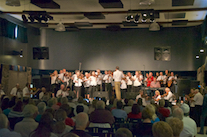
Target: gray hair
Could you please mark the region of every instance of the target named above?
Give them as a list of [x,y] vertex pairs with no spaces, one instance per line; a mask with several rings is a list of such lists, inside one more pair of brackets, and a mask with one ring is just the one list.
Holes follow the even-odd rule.
[[46,109],[46,105],[45,102],[40,102],[39,104],[38,102],[37,108],[38,106],[38,111],[41,115],[42,114],[44,113]]
[[104,101],[101,100],[97,102],[96,105],[96,109],[105,109],[105,105]]
[[87,125],[89,120],[88,116],[85,112],[81,112],[77,114],[76,117],[76,121],[75,122],[76,128],[82,127],[86,128]]
[[61,104],[67,104],[68,102],[68,98],[67,97],[63,97],[62,99],[61,97]]
[[180,108],[176,108],[175,110],[174,108],[173,115],[172,113],[173,117],[179,118],[178,119],[182,120],[184,115],[183,110]]
[[24,107],[23,112],[24,117],[30,117],[34,116],[35,113],[38,113],[38,108],[35,106],[31,104],[28,104]]
[[9,123],[8,119],[5,114],[1,113],[0,116],[0,129],[7,128],[8,126],[8,121]]

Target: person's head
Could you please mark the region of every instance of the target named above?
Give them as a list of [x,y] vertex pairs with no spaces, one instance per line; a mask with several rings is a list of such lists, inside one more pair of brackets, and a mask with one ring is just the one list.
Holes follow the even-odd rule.
[[63,90],[64,90],[65,86],[64,84],[61,84],[60,89]]
[[133,137],[132,133],[129,129],[125,128],[120,128],[116,131],[115,136],[116,137]]
[[173,137],[173,131],[169,124],[163,121],[159,121],[159,122],[154,123],[152,127],[153,136],[156,137]]
[[171,76],[174,76],[174,74],[175,73],[171,72]]
[[9,98],[4,98],[2,101],[1,105],[1,109],[4,110],[8,108],[9,102],[10,101]]
[[83,97],[81,95],[78,99],[78,103],[83,103]]
[[165,74],[168,74],[168,70],[165,70]]
[[155,95],[160,95],[160,93],[157,89],[155,92]]
[[125,98],[127,99],[124,99],[125,106],[126,105],[128,105],[129,99]]
[[153,80],[155,82],[158,80],[154,77]]
[[183,110],[184,116],[189,116],[190,108],[188,104],[184,103],[183,103],[180,108]]
[[25,118],[35,118],[37,116],[38,112],[38,108],[35,106],[31,104],[27,104],[24,108],[23,110],[23,114]]
[[22,101],[18,101],[14,107],[13,106],[13,111],[22,112],[23,110],[23,102]]
[[60,70],[59,72],[60,74],[63,73],[63,70]]
[[18,90],[20,87],[20,86],[17,82],[16,87]]
[[179,118],[178,119],[182,120],[184,115],[183,110],[180,108],[175,108],[173,111],[173,115],[172,113],[173,117]]
[[57,121],[65,121],[66,117],[67,119],[67,115],[65,111],[66,110],[61,109],[59,109],[55,112],[54,117]]
[[67,97],[63,97],[62,99],[61,97],[61,104],[67,104],[68,102],[68,98]]
[[137,104],[141,106],[143,105],[142,98],[140,98],[137,100]]
[[97,69],[97,73],[100,73],[100,69]]
[[41,90],[44,94],[46,92],[46,88],[44,87],[42,87]]
[[152,116],[152,119],[154,122],[157,117],[156,112],[155,114],[156,110],[156,107],[154,105],[150,104],[149,104],[144,108],[147,108]]
[[75,126],[77,130],[85,130],[86,126],[87,127],[89,119],[88,116],[89,115],[83,112],[82,112],[76,115],[76,117]]
[[66,73],[66,69],[63,69],[63,73]]
[[108,71],[106,70],[105,69],[104,74],[108,74]]
[[77,105],[76,108],[76,112],[77,114],[84,111],[84,107],[81,105]]
[[55,75],[59,74],[58,73],[56,69],[53,73]]
[[48,108],[45,110],[45,114],[47,112],[52,114],[54,118],[55,109],[54,111],[52,108]]
[[105,105],[104,101],[101,100],[97,102],[96,105],[96,109],[105,109]]
[[143,120],[148,119],[152,120],[155,113],[155,108],[150,104],[146,106],[142,111],[142,118]]
[[195,89],[194,92],[196,95],[199,91],[199,89]]
[[149,74],[147,72],[146,75],[147,79],[149,76]]
[[159,72],[156,72],[156,76],[159,76]]
[[144,91],[142,90],[141,89],[139,94],[142,95],[144,94]]
[[134,114],[139,114],[141,112],[140,109],[139,105],[137,104],[133,104],[132,109],[131,113],[132,112]]
[[92,71],[92,76],[95,76],[95,71]]
[[60,109],[65,110],[68,117],[70,115],[72,110],[70,106],[68,104],[64,104],[60,106]]
[[134,102],[134,100],[130,99],[127,104],[129,106],[133,106]]
[[159,101],[159,105],[160,107],[164,107],[165,105],[165,100],[164,99],[160,99]]
[[169,118],[171,119],[167,120],[168,125],[169,124],[173,131],[173,136],[175,137],[179,137],[180,134],[183,129],[183,121],[177,118]]
[[29,88],[30,87],[30,83],[26,83],[26,85],[25,86]]
[[119,66],[116,66],[116,70],[119,70]]
[[163,74],[163,72],[160,72],[161,77]]
[[48,105],[48,107],[52,107],[53,105],[57,104],[57,99],[56,98],[53,98],[49,99],[47,103]]
[[151,72],[149,72],[149,77],[153,76],[153,73]]
[[8,120],[8,119],[5,114],[1,113],[0,114],[0,129],[7,128],[8,128],[9,121]]
[[129,72],[127,72],[127,76],[131,76],[131,73]]
[[137,72],[136,70],[135,75],[138,76],[139,74],[138,70]]
[[168,88],[169,87],[165,88],[165,92],[167,93],[171,90]]
[[88,77],[89,75],[89,73],[87,72],[85,72],[85,76]]
[[122,109],[123,105],[122,101],[117,101],[117,109]]
[[45,102],[40,102],[40,104],[39,102],[37,106],[39,114],[43,114],[44,113],[46,109],[46,105]]

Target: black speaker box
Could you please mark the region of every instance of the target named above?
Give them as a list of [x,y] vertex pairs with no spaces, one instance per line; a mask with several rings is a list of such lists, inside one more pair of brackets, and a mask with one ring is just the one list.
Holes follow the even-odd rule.
[[49,48],[47,47],[34,47],[33,50],[33,59],[39,60],[42,59],[49,59]]

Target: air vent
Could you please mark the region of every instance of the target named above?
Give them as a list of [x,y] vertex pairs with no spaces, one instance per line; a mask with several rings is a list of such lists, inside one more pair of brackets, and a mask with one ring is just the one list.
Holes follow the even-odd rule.
[[185,18],[186,13],[170,13],[168,14],[167,12],[165,15],[164,13],[165,19],[170,19],[181,18]]
[[100,12],[93,12],[89,13],[86,13],[83,15],[89,19],[105,19],[105,16]]
[[122,4],[121,0],[99,0],[99,2],[103,8],[123,8],[123,2]]
[[60,9],[60,5],[55,2],[52,0],[31,0],[31,3],[41,8],[56,9]]
[[193,6],[194,2],[194,0],[172,0],[172,6]]

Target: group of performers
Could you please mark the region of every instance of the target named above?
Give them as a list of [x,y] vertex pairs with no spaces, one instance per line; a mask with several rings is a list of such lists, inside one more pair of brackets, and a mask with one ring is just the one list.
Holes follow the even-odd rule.
[[[114,94],[115,86],[115,81],[114,72],[110,70],[106,71],[105,71],[103,75],[99,69],[95,71],[87,72],[84,74],[78,70],[75,71],[75,73],[65,71],[67,70],[65,69],[59,71],[59,75],[56,69],[51,75],[50,73],[51,81],[51,85],[52,89],[51,90],[54,94],[54,95],[59,97],[62,96],[67,96],[69,95],[68,91],[73,91],[69,93],[74,93],[76,98],[77,97],[82,96],[89,99],[93,97],[93,93],[96,91],[108,91],[109,97],[110,98],[116,95]],[[165,70],[165,75],[163,75],[163,72],[157,72],[155,76],[154,77],[152,72],[146,73],[146,74],[145,78],[141,72],[142,71],[135,71],[135,75],[134,76],[129,72],[125,73],[124,75],[122,71],[123,77],[122,76],[121,79],[120,83],[121,97],[123,100],[126,96],[125,95],[126,92],[139,92],[142,87],[158,88],[163,87],[168,87],[169,91],[172,86],[176,84],[177,76],[175,76],[173,72],[169,72],[168,70]],[[156,90],[155,95],[155,101],[158,101],[160,92]]]

